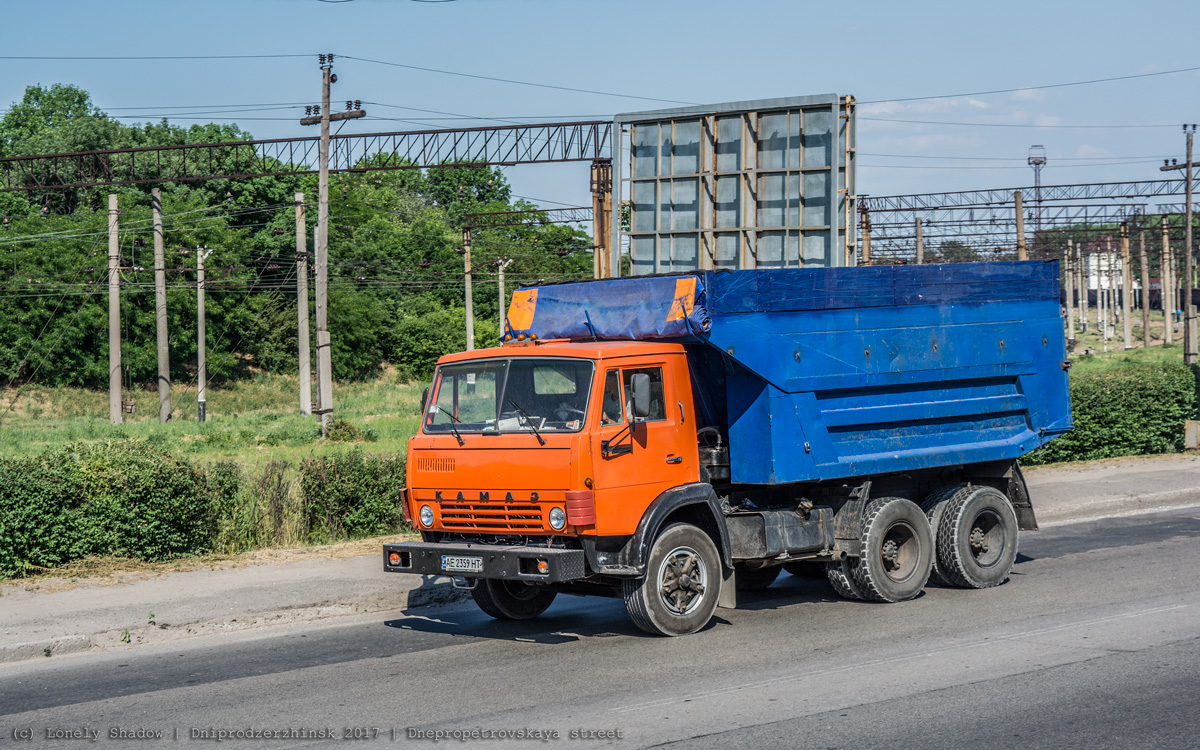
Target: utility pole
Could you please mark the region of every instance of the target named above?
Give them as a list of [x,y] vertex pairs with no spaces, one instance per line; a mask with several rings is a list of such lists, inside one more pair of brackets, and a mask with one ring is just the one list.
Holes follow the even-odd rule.
[[198,403],[198,421],[202,423],[206,421],[206,399],[207,383],[206,360],[206,325],[205,302],[205,277],[204,262],[211,251],[204,248],[197,248],[196,253],[197,283],[197,331],[198,357],[197,361]]
[[1120,226],[1122,292],[1121,314],[1123,327],[1123,342],[1125,351],[1132,349],[1131,287],[1131,263],[1128,230],[1127,224],[1123,222]]
[[1139,232],[1139,255],[1141,271],[1141,302],[1143,333],[1143,347],[1149,347],[1151,343],[1150,324],[1150,314],[1149,293],[1150,289],[1147,251],[1145,243],[1145,231],[1143,227]]
[[1066,306],[1066,316],[1068,324],[1068,341],[1069,347],[1073,347],[1076,338],[1075,327],[1074,302],[1074,272],[1071,261],[1072,255],[1072,240],[1068,238],[1064,254],[1064,261],[1063,265],[1064,271]]
[[[502,339],[506,332],[506,301],[505,280],[504,276],[505,270],[513,261],[514,259],[504,260],[497,259],[498,272],[499,300],[500,335]],[[597,223],[597,226],[603,226],[603,223]]]
[[347,102],[346,111],[333,114],[330,110],[330,86],[338,80],[331,70],[334,57],[333,53],[319,55],[319,62],[322,73],[322,102],[313,113],[311,106],[306,108],[306,116],[299,121],[302,126],[320,124],[318,218],[316,233],[316,260],[315,277],[317,344],[318,408],[323,436],[327,430],[332,410],[332,386],[330,336],[328,327],[328,215],[329,152],[330,122],[364,117],[366,113],[361,108],[359,101]]
[[1083,251],[1083,245],[1081,242],[1076,248],[1077,277],[1079,282],[1080,294],[1080,308],[1081,328],[1082,332],[1086,333],[1088,328],[1089,292],[1089,275]]
[[[611,277],[608,235],[611,222],[612,188],[612,159],[593,160],[591,167],[591,190],[593,197],[594,263],[594,276],[598,279]],[[500,314],[503,320],[503,309]]]
[[922,232],[922,218],[917,216],[915,224],[916,248],[916,264],[923,264],[924,260],[924,248]]
[[869,210],[864,203],[862,210],[862,228],[863,232],[861,265],[871,265],[871,223]]
[[119,234],[119,215],[117,195],[111,193],[108,197],[108,256],[109,314],[110,422],[115,425],[121,425],[123,420],[121,361],[120,318]]
[[1160,266],[1161,304],[1164,316],[1164,345],[1169,345],[1173,342],[1174,281],[1172,271],[1172,261],[1169,240],[1168,220],[1166,216],[1161,216],[1162,250],[1160,258]]
[[168,333],[165,283],[165,262],[161,190],[156,187],[151,190],[155,284],[155,301],[159,405],[159,423],[168,423],[172,412]]
[[1184,124],[1183,129],[1186,136],[1186,160],[1184,165],[1173,164],[1161,166],[1160,171],[1167,171],[1181,169],[1185,170],[1185,206],[1184,275],[1183,307],[1184,315],[1184,361],[1187,365],[1197,362],[1197,350],[1196,309],[1193,303],[1194,269],[1194,254],[1192,228],[1193,212],[1193,139],[1197,126]]
[[1028,259],[1025,234],[1022,194],[1018,189],[1014,194],[1016,221],[1017,245],[1017,260],[1023,261]]
[[474,347],[473,300],[471,259],[471,227],[464,227],[462,231],[462,250],[464,258],[465,302],[466,346],[466,351],[472,351]]
[[299,191],[295,194],[296,256],[298,332],[298,366],[300,397],[300,414],[309,417],[312,413],[312,400],[309,325],[307,247],[306,234],[304,193]]

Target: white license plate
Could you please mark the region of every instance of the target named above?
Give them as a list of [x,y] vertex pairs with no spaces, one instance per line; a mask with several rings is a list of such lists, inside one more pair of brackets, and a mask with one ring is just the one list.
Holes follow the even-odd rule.
[[441,564],[442,570],[449,572],[477,573],[481,573],[483,568],[483,561],[482,557],[472,557],[443,555],[441,559]]

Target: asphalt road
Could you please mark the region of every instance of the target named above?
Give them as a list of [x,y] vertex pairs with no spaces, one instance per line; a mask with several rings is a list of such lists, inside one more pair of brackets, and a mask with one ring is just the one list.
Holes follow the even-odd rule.
[[[222,741],[220,747],[323,747],[335,745],[493,747],[874,748],[1195,747],[1200,736],[1200,515],[1195,509],[1065,526],[1022,535],[1021,555],[1009,583],[987,591],[930,588],[914,601],[886,606],[837,600],[826,584],[783,575],[769,591],[741,596],[740,610],[723,610],[704,632],[674,640],[644,636],[633,628],[618,601],[562,597],[540,620],[516,624],[492,621],[470,605],[354,618],[329,626],[299,625],[257,636],[201,639],[176,644],[0,665],[0,747],[80,747],[85,733],[99,732],[99,745],[147,747],[165,743],[128,736],[147,729],[195,746],[221,730],[331,731],[336,739],[293,737]],[[557,741],[413,738],[412,733],[463,732],[558,731]],[[619,739],[573,739],[574,731],[621,733]]]

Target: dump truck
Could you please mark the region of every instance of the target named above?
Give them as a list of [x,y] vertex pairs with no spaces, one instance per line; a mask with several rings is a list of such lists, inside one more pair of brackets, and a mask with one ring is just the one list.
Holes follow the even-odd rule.
[[976,590],[1004,583],[1016,559],[1019,530],[1036,529],[1036,518],[1017,459],[1071,428],[1057,262],[1018,262],[718,271],[589,281],[517,289],[512,298],[500,346],[442,356],[422,401],[419,433],[407,445],[408,480],[401,505],[422,540],[383,546],[385,572],[451,576],[487,614],[500,619],[536,618],[561,594],[620,597],[638,629],[672,637],[704,628],[717,607],[736,607],[737,592],[769,586],[781,572],[823,575],[842,597],[878,602],[909,601],[929,583]]

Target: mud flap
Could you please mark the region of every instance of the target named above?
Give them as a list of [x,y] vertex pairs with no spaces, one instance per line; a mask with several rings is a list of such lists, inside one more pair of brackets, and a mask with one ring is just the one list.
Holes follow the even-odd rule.
[[736,609],[737,604],[736,599],[737,590],[736,583],[736,571],[731,568],[726,568],[722,565],[723,580],[717,606],[720,608],[732,609]]

